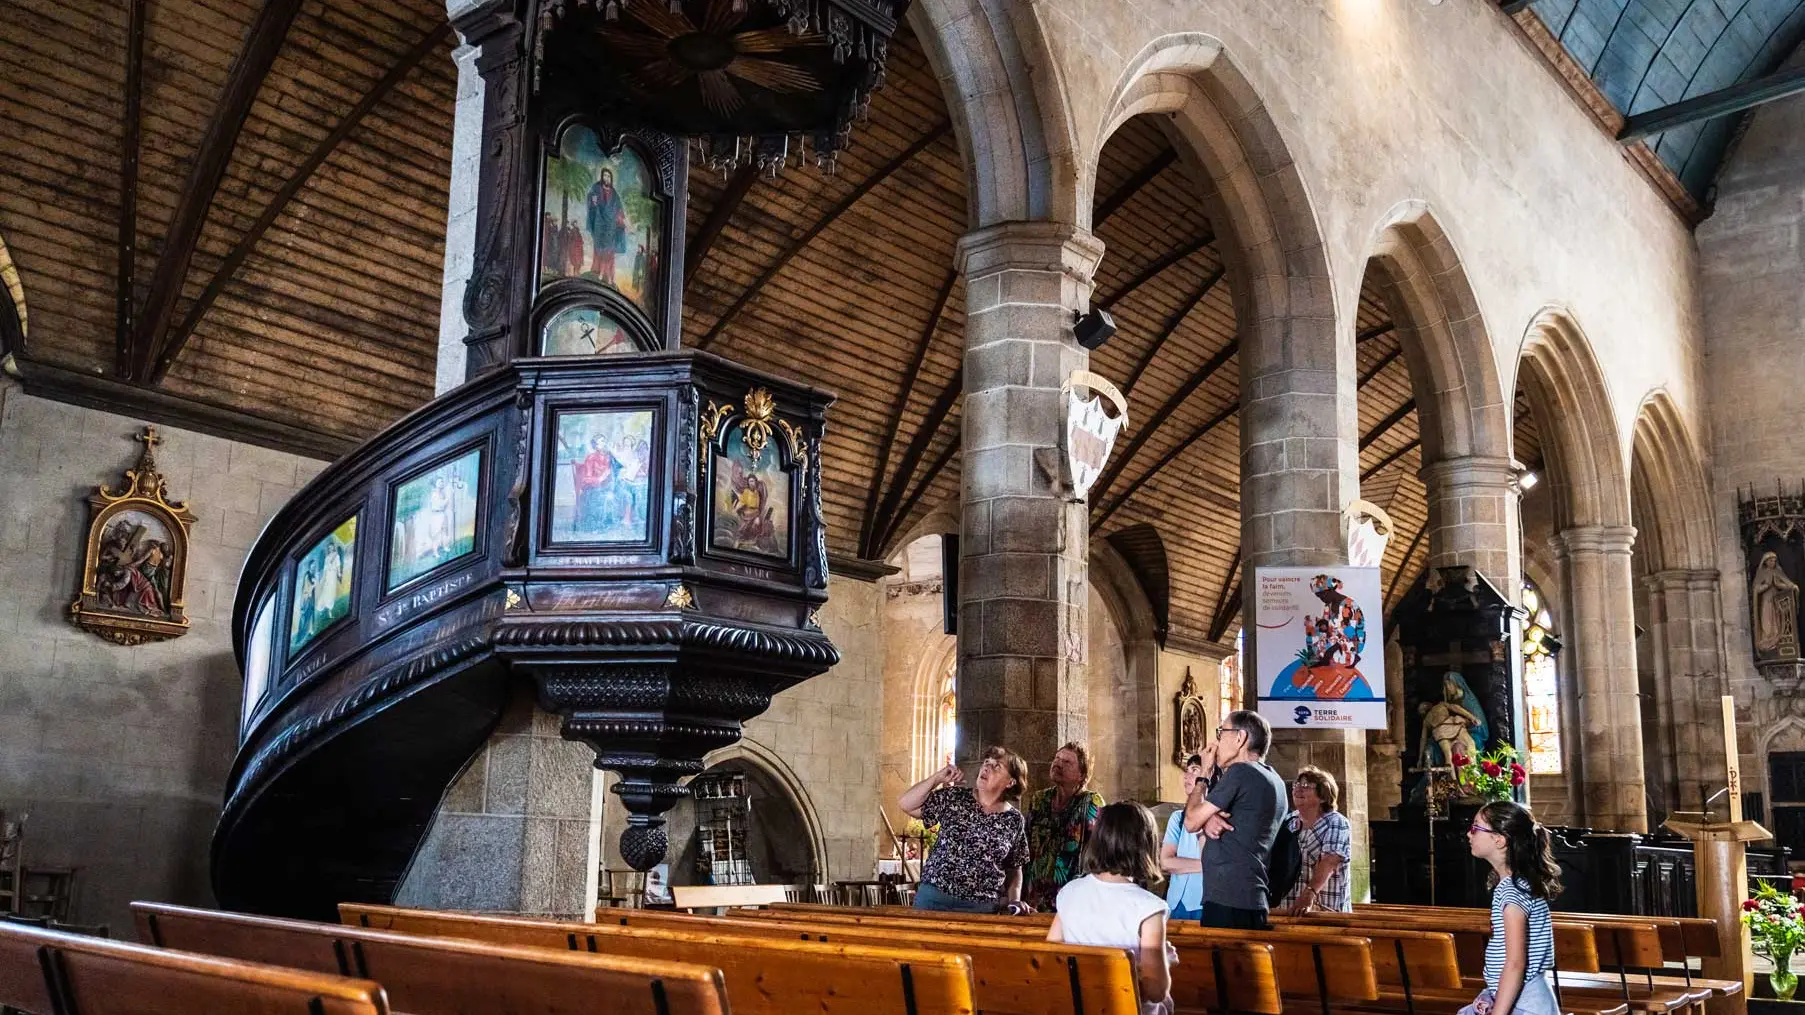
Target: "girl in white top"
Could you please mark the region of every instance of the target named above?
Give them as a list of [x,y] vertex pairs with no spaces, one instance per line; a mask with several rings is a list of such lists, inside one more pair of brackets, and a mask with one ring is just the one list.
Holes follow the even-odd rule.
[[1085,876],[1067,883],[1057,895],[1057,914],[1048,934],[1047,941],[1130,949],[1136,956],[1142,1015],[1166,1015],[1173,1010],[1169,996],[1171,953],[1167,945],[1165,900],[1139,886],[1160,877],[1158,857],[1159,839],[1152,814],[1140,803],[1120,802],[1101,808],[1081,860]]

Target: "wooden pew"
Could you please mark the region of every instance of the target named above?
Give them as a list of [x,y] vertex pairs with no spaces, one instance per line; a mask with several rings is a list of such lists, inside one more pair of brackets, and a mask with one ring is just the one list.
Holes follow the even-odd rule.
[[143,943],[222,957],[372,979],[383,985],[395,1010],[413,1015],[501,1015],[528,1010],[543,1015],[575,1015],[594,1011],[596,996],[608,996],[610,1011],[628,1015],[726,1015],[727,1005],[722,973],[708,965],[492,945],[456,939],[435,939],[321,923],[260,917],[141,902],[131,904],[138,934]]
[[896,927],[863,927],[851,924],[732,919],[639,911],[608,913],[608,922],[617,925],[726,934],[753,933],[780,939],[879,945],[897,944],[968,955],[972,961],[976,1005],[982,1012],[1015,1015],[1070,1013],[1074,1015],[1138,1015],[1139,1003],[1135,969],[1126,950],[1046,943],[1044,928],[1038,933],[963,934],[952,928],[915,924]]
[[241,1015],[386,1015],[390,1010],[382,987],[371,981],[184,953],[16,925],[0,924],[0,1005],[39,1015],[78,1012],[82,1015],[184,1015],[201,1012]]
[[709,964],[724,972],[728,1000],[735,1015],[790,1015],[803,1011],[832,1015],[967,1015],[974,1013],[971,961],[963,955],[919,949],[779,940],[753,935],[686,932],[341,903],[341,921],[348,925],[411,934],[481,941],[487,943]]
[[[1714,921],[1697,918],[1649,917],[1622,914],[1560,913],[1558,917],[1585,921],[1594,924],[1651,924],[1657,929],[1664,963],[1678,965],[1680,975],[1686,986],[1702,986],[1710,988],[1716,996],[1729,996],[1741,992],[1741,981],[1693,977],[1690,960],[1719,957],[1721,950]],[[1426,907],[1385,904],[1357,904],[1355,912],[1380,914],[1421,912]],[[1489,915],[1489,910],[1446,907],[1442,911]],[[1605,965],[1625,966],[1628,962],[1611,962],[1611,951],[1603,950],[1600,955]],[[1621,941],[1613,943],[1613,947],[1622,948]]]
[[[1193,922],[1168,923],[1168,937],[1180,952],[1180,963],[1173,973],[1175,981],[1203,964],[1186,960],[1185,951],[1207,942],[1255,941],[1272,947],[1278,982],[1289,986],[1293,998],[1313,997],[1320,1006],[1372,1003],[1386,998],[1378,971],[1380,949],[1361,932],[1331,932],[1326,928],[1311,928],[1309,933],[1269,932],[1233,932],[1204,928]],[[1053,917],[1048,913],[1022,917],[929,912],[902,907],[837,907],[785,904],[762,910],[737,910],[732,916],[743,922],[816,921],[820,923],[906,930],[922,923],[1044,938]],[[1454,990],[1462,987],[1448,936],[1419,932],[1408,944],[1419,962],[1442,960],[1442,968],[1426,968],[1415,982],[1426,988]],[[1393,973],[1399,1001],[1407,1010],[1411,980],[1396,942],[1388,939],[1384,953]]]
[[[1615,1007],[1620,1000],[1632,1011],[1661,1015],[1701,1004],[1710,991],[1630,983],[1624,977],[1601,978],[1600,941],[1618,955],[1659,964],[1659,937],[1653,926],[1618,923],[1603,927],[1562,916],[1554,921],[1555,953],[1554,985],[1563,1004],[1572,1008]],[[1378,922],[1419,929],[1445,930],[1454,934],[1465,981],[1475,988],[1482,983],[1485,945],[1490,936],[1489,911],[1423,909],[1413,913],[1310,914],[1309,920],[1359,930]]]
[[[857,915],[837,911],[816,922],[803,907],[754,916],[744,911],[718,918],[656,912],[611,910],[597,918],[620,925],[678,930],[701,926],[718,933],[759,933],[782,939],[871,943],[895,942],[960,952],[972,958],[979,1010],[1028,1013],[1138,1011],[1134,968],[1125,951],[1045,942],[1049,921],[960,922],[961,914],[942,914],[947,920],[925,921],[911,918],[869,917],[861,924]],[[1252,972],[1261,962],[1238,936],[1220,941],[1173,942],[1180,952],[1180,963],[1172,969],[1174,1001],[1181,1008],[1225,1008],[1238,1011],[1280,1011],[1279,998],[1260,996],[1259,985],[1267,980],[1317,982],[1307,951],[1282,957],[1276,945],[1269,949],[1271,972]],[[1330,942],[1323,948],[1336,1000],[1376,998],[1376,986],[1367,963],[1364,982],[1355,971],[1367,958],[1346,942]],[[1232,979],[1217,980],[1218,953],[1256,988],[1238,997]]]
[[[1221,931],[1188,922],[1168,924],[1168,935],[1182,952],[1186,938],[1210,937],[1271,943],[1282,983],[1292,984],[1292,1008],[1306,995],[1322,1004],[1373,1011],[1425,1015],[1449,1015],[1472,1000],[1479,987],[1462,974],[1458,942],[1475,970],[1482,971],[1485,942],[1489,932],[1489,913],[1484,921],[1458,920],[1460,932],[1376,925],[1371,920],[1360,926],[1315,925],[1276,918],[1274,932]],[[959,925],[1001,931],[1031,925],[1031,933],[1043,934],[1052,917],[1044,913],[1025,917],[930,912],[903,907],[833,907],[804,904],[775,904],[764,910],[736,910],[733,918],[748,921],[785,921],[801,916],[832,924],[892,927],[928,920],[939,926]],[[1315,957],[1291,944],[1269,940],[1268,934],[1314,932],[1317,938],[1354,939],[1367,950],[1373,978],[1384,964],[1390,976],[1380,980],[1377,999],[1357,1000],[1342,985],[1346,969],[1319,983],[1312,966]],[[1557,932],[1557,946],[1564,941],[1566,961],[1579,967],[1598,970],[1591,928],[1573,925]],[[1625,1015],[1630,1007],[1619,999],[1575,993],[1565,1006],[1576,1015]],[[1352,914],[1338,914],[1352,923]]]

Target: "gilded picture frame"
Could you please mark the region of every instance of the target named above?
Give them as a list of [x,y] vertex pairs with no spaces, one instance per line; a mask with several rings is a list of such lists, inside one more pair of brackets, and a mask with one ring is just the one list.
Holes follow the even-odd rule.
[[123,487],[98,486],[87,499],[90,511],[79,595],[69,608],[73,624],[119,645],[130,646],[170,639],[187,633],[191,624],[185,613],[185,585],[190,529],[196,517],[184,502],[170,501],[153,449],[161,442],[152,426],[136,438],[145,445],[136,468],[125,470]]

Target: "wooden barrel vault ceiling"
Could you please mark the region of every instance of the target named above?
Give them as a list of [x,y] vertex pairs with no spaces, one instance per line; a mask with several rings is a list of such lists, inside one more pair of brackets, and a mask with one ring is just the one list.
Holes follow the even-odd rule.
[[[0,232],[15,259],[32,317],[29,345],[19,353],[28,384],[100,405],[113,393],[129,405],[199,407],[266,441],[336,454],[431,397],[435,365],[456,75],[440,0],[19,0],[0,42],[0,140],[11,155],[0,167]],[[967,227],[966,173],[937,80],[917,40],[906,29],[892,46],[891,73],[834,176],[793,168],[775,179],[692,170],[684,342],[835,391],[823,495],[834,554],[873,560],[891,556],[921,519],[958,498],[963,290],[953,266],[955,242]],[[1092,299],[1114,313],[1121,330],[1092,360],[1131,395],[1131,423],[1091,498],[1092,532],[1124,550],[1180,643],[1232,642],[1240,620],[1238,369],[1231,282],[1189,166],[1151,118],[1121,129],[1101,152],[1094,219],[1107,250]],[[1392,603],[1426,556],[1417,423],[1410,381],[1390,314],[1369,276],[1358,310],[1362,490],[1398,522],[1384,569]],[[142,50],[137,92],[140,159],[126,165],[134,33]]]

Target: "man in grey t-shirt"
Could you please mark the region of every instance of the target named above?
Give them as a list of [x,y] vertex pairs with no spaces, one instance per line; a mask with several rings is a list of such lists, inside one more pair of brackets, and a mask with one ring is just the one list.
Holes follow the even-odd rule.
[[1201,922],[1205,926],[1245,929],[1267,929],[1267,863],[1286,810],[1286,784],[1263,760],[1272,736],[1269,722],[1253,711],[1232,712],[1216,733],[1215,753],[1221,775],[1206,796],[1201,780],[1186,802],[1184,828],[1204,834],[1209,840],[1203,851],[1204,896]]

